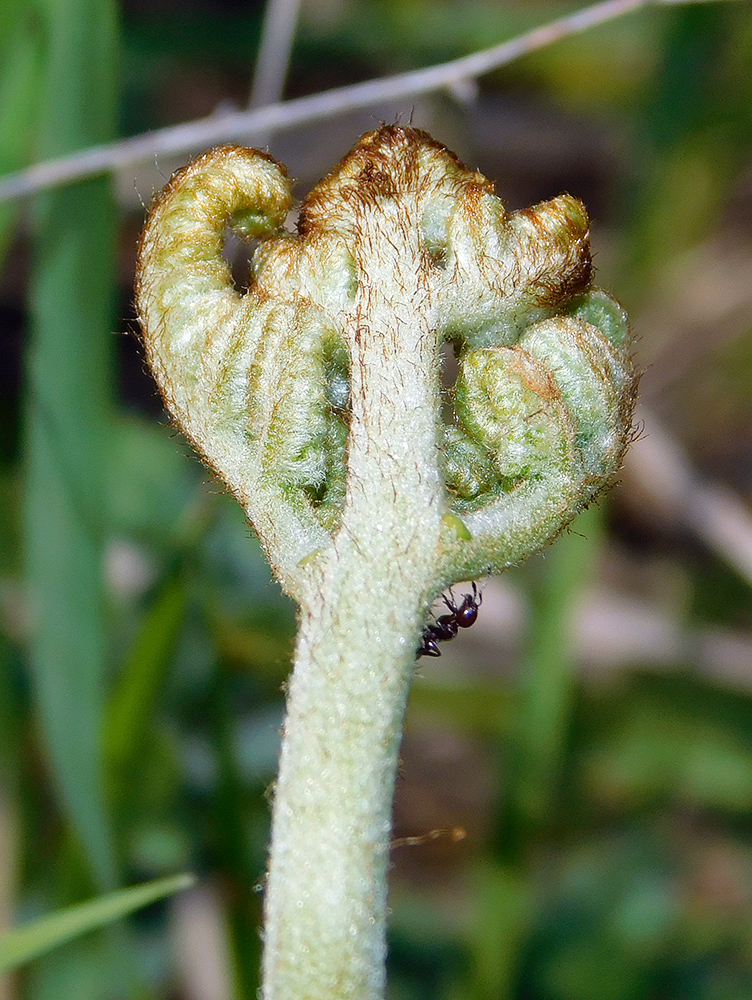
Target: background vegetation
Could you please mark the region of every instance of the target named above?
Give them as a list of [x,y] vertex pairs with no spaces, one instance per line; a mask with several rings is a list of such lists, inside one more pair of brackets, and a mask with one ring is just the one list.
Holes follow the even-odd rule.
[[[587,202],[600,281],[624,302],[633,317],[643,378],[643,428],[617,489],[542,557],[486,585],[481,619],[437,660],[420,660],[410,704],[396,806],[390,968],[391,1000],[649,1000],[748,1000],[752,993],[752,393],[752,5],[740,2],[651,6],[525,57],[470,84],[258,137],[299,179],[300,196],[378,120],[413,119],[493,179],[512,209],[568,190]],[[161,159],[0,208],[0,888],[0,925],[20,922],[110,889],[189,869],[199,874],[199,887],[146,910],[125,926],[70,943],[0,984],[2,1000],[94,1000],[129,997],[217,1000],[255,997],[269,808],[295,621],[237,508],[170,430],[139,350],[132,313],[133,261],[145,204],[178,163]],[[0,170],[247,103],[264,5],[234,0],[0,0]],[[539,0],[304,0],[290,62],[287,97],[459,57],[576,8]]]

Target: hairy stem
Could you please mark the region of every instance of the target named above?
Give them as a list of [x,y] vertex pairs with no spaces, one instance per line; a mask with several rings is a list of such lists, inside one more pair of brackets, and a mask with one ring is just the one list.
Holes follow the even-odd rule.
[[433,563],[441,525],[441,489],[436,460],[437,381],[434,377],[437,343],[420,304],[425,295],[412,255],[400,255],[394,248],[389,264],[399,279],[386,297],[371,282],[361,282],[361,299],[345,332],[352,351],[352,418],[349,443],[349,485],[341,527],[319,568],[313,598],[302,612],[274,809],[273,842],[266,901],[265,999],[358,997],[373,1000],[383,995],[386,922],[386,878],[393,792],[402,722],[422,619],[422,598],[432,581]]

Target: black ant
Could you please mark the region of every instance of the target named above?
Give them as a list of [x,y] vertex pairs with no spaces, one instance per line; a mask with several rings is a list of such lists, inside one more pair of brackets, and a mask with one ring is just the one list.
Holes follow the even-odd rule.
[[439,616],[436,621],[425,626],[422,633],[420,646],[415,657],[426,656],[438,657],[442,654],[438,643],[451,640],[457,635],[459,628],[469,628],[476,622],[478,615],[478,610],[482,602],[482,593],[473,581],[472,586],[472,593],[465,594],[458,606],[450,587],[449,596],[443,595],[443,600],[450,613]]

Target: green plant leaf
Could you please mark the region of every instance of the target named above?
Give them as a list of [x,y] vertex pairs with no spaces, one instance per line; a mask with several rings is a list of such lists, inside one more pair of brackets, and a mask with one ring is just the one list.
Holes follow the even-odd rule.
[[82,904],[75,905],[37,920],[31,924],[9,932],[0,938],[0,974],[5,973],[81,935],[110,923],[167,896],[190,887],[196,881],[191,874],[181,874],[115,892]]
[[[116,209],[109,180],[97,178],[38,198],[35,204],[35,265],[31,296],[33,327],[29,351],[26,414],[28,488],[25,515],[28,582],[34,625],[29,651],[36,699],[56,790],[82,844],[98,888],[115,888],[117,877],[109,824],[106,820],[102,755],[106,634],[103,610],[102,564],[106,473],[113,384],[111,354],[114,301],[114,246]],[[40,6],[49,43],[43,77],[39,154],[43,159],[112,138],[115,133],[117,42],[115,6],[112,0],[47,0]]]
[[[10,172],[21,168],[27,162],[37,124],[41,70],[41,39],[38,23],[31,5],[1,4],[0,9],[0,173]],[[4,257],[19,211],[18,205],[0,206],[0,261]]]
[[555,808],[558,783],[564,756],[576,683],[572,654],[573,635],[572,622],[577,602],[597,568],[602,529],[600,510],[592,506],[574,522],[572,531],[563,537],[546,555],[545,565],[539,566],[540,578],[534,590],[532,621],[527,660],[523,677],[514,790],[514,807],[520,812],[516,822],[544,824]]
[[105,732],[105,758],[118,792],[123,773],[140,749],[145,731],[152,717],[154,703],[162,687],[167,665],[185,615],[187,600],[185,583],[181,575],[173,575],[167,579],[150,609],[135,643],[124,664],[120,679],[110,701]]
[[159,552],[187,543],[185,535],[191,531],[191,510],[194,521],[201,519],[196,509],[201,498],[197,488],[194,464],[187,462],[174,440],[164,434],[163,429],[131,415],[124,416],[121,412],[113,422],[108,447],[107,483],[108,501],[108,530],[116,536],[129,537],[148,544]]

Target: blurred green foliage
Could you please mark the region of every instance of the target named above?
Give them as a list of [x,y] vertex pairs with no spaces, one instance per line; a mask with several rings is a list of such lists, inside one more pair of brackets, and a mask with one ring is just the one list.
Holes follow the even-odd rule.
[[[114,887],[190,869],[210,888],[231,997],[256,996],[268,813],[295,622],[241,513],[161,420],[128,317],[135,241],[144,213],[104,178],[41,196],[25,214],[19,206],[0,210],[0,247],[6,265],[0,295],[0,802],[0,920],[24,921]],[[752,999],[752,686],[698,669],[695,643],[704,628],[750,633],[750,584],[673,526],[604,502],[542,558],[508,576],[530,617],[526,637],[515,651],[463,635],[437,664],[421,661],[410,707],[397,810],[397,836],[464,824],[469,837],[394,849],[390,1000],[695,1000]],[[733,332],[715,341],[713,281],[685,323],[674,342],[638,318],[667,299],[675,314],[697,294],[697,261],[735,248],[734,261],[752,259],[752,7],[743,1],[641,11],[527,57],[482,79],[478,98],[463,106],[445,95],[417,103],[414,119],[499,183],[513,203],[571,190],[592,207],[600,276],[637,317],[642,362],[664,372],[664,390],[645,393],[707,472],[752,493],[748,387],[752,356],[749,298],[736,295]],[[261,21],[260,3],[85,0],[0,0],[0,170],[209,112],[220,99],[246,100]],[[574,7],[540,0],[346,0],[308,0],[289,67],[292,95],[458,56],[502,40]],[[192,997],[179,944],[190,912],[177,901],[153,906],[118,936],[96,935],[66,946],[0,989],[2,998]],[[684,640],[667,665],[664,653],[599,674],[579,671],[573,623],[583,597],[605,582],[617,592],[645,588],[657,609],[678,608]],[[336,121],[279,137],[303,183],[315,182],[319,149],[336,159],[356,139]],[[650,587],[636,569],[657,565],[678,587]],[[614,569],[614,552],[634,569],[623,580]],[[382,113],[410,117],[408,102]]]

